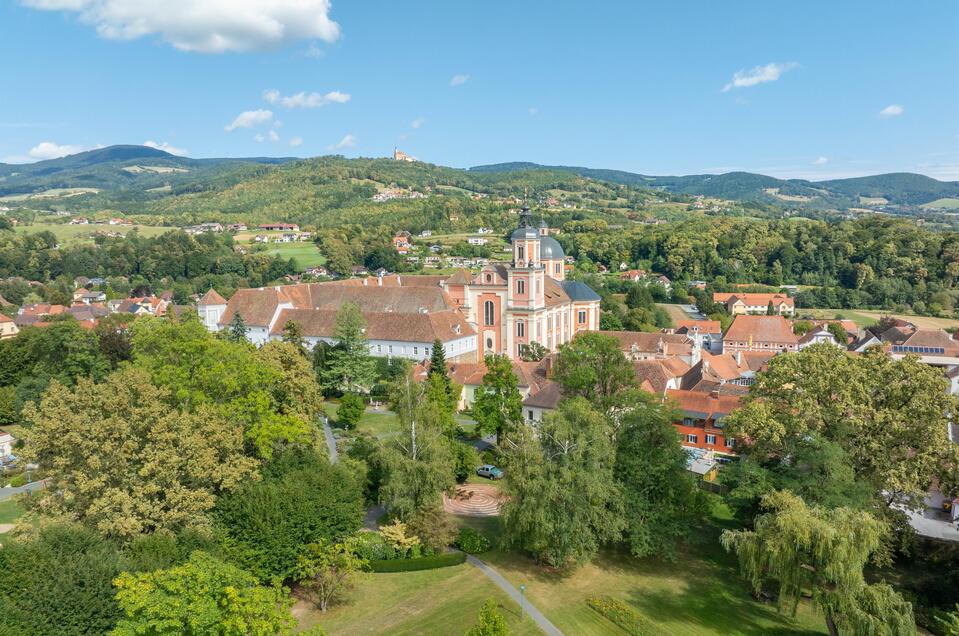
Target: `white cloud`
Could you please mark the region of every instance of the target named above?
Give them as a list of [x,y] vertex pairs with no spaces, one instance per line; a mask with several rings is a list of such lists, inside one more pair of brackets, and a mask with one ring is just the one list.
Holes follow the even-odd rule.
[[302,53],[303,56],[308,58],[315,59],[319,59],[325,56],[325,52],[314,42],[311,42],[308,46]]
[[410,126],[414,129],[420,129],[427,120],[423,117],[419,117],[411,122]]
[[290,147],[295,147],[299,146],[303,144],[303,140],[302,138],[297,136],[298,137],[293,137],[289,142]]
[[457,74],[452,77],[450,81],[450,86],[456,87],[465,84],[470,78],[470,76],[465,74]]
[[271,129],[268,134],[269,140],[274,143],[278,142],[280,138],[278,134],[275,130]]
[[531,107],[527,109],[529,114],[533,116],[537,115],[539,111],[537,107]]
[[283,96],[277,89],[270,89],[263,92],[263,97],[268,103],[276,105],[277,104],[287,108],[315,108],[327,105],[333,103],[346,103],[351,99],[351,95],[337,91],[333,91],[323,94],[316,92],[308,93],[302,92],[288,96]]
[[823,156],[819,156],[813,161],[812,162],[813,165],[823,165],[827,164],[829,160],[827,157]]
[[232,123],[224,127],[227,132],[231,132],[239,128],[250,128],[254,126],[266,123],[272,120],[273,116],[272,111],[261,109],[250,111],[245,111],[241,113],[234,119]]
[[798,66],[796,62],[790,62],[784,64],[774,63],[770,63],[764,66],[758,66],[749,70],[743,69],[736,72],[731,81],[724,86],[722,91],[727,92],[734,88],[741,88],[754,86],[759,84],[778,80],[784,73]]
[[878,114],[882,117],[892,117],[902,115],[904,112],[904,108],[900,105],[896,104],[892,104],[881,110]]
[[263,134],[257,133],[253,138],[257,143],[261,143],[265,141],[265,138]]
[[337,143],[327,147],[328,150],[333,150],[354,147],[356,144],[356,137],[352,134],[347,134]]
[[36,160],[49,160],[83,152],[87,148],[77,145],[61,145],[54,142],[44,141],[30,149],[28,153],[29,158]]
[[100,36],[108,39],[131,40],[155,34],[179,50],[207,53],[216,53],[274,49],[298,40],[317,39],[332,43],[340,37],[340,26],[329,17],[331,0],[21,0],[22,4],[40,10],[73,12],[78,14],[82,22],[93,25]]
[[167,142],[160,142],[160,143],[150,140],[146,140],[142,145],[164,151],[179,156],[186,156],[190,153],[188,150],[176,147],[171,145]]

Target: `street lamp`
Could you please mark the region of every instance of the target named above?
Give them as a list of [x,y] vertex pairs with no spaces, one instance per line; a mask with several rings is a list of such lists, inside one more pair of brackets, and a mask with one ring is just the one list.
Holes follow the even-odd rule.
[[520,584],[519,588],[521,595],[521,620],[525,620],[525,591],[526,587],[525,584]]

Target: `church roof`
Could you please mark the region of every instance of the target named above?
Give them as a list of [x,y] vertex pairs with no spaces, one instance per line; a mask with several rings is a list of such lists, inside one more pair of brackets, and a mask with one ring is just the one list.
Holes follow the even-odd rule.
[[559,260],[565,258],[565,254],[561,245],[553,238],[549,236],[540,236],[540,258],[546,260]]
[[566,280],[560,283],[564,291],[570,298],[573,302],[597,301],[601,300],[600,296],[586,284],[578,281]]

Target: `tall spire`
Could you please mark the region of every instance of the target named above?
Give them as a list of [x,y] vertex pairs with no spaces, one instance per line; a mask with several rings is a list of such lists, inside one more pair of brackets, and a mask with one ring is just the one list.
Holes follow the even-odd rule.
[[519,227],[524,228],[532,227],[532,222],[530,210],[528,203],[528,188],[526,188],[524,192],[524,202],[520,214],[520,222]]

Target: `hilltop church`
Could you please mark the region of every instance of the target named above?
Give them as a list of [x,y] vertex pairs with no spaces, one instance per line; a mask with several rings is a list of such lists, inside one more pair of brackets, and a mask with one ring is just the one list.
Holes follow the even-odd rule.
[[290,320],[299,324],[305,341],[312,347],[321,341],[334,344],[333,329],[337,310],[347,301],[357,304],[367,323],[367,335],[372,355],[420,360],[429,358],[434,341],[439,339],[450,361],[480,362],[485,355],[496,353],[519,359],[522,346],[537,342],[553,352],[581,331],[600,329],[600,295],[581,282],[565,280],[565,256],[561,245],[550,236],[545,222],[534,228],[529,208],[523,207],[518,228],[512,234],[512,263],[486,265],[476,275],[462,269],[450,276],[394,275],[318,283],[239,290],[227,301],[211,290],[196,305],[204,325],[213,332],[223,329],[239,314],[247,327],[247,338],[257,346],[282,337],[284,327]]

